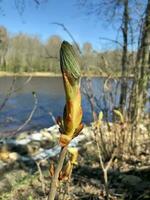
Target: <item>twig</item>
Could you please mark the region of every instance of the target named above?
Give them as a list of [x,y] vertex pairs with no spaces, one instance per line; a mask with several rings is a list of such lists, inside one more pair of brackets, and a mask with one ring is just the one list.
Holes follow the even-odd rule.
[[121,47],[123,47],[123,46],[119,41],[108,38],[104,37],[99,37],[100,40],[104,40],[112,42],[117,44]]
[[58,180],[59,174],[62,168],[64,161],[67,151],[68,146],[66,146],[62,148],[60,153],[59,157],[58,161],[59,160],[57,167],[55,170],[55,173],[53,177],[52,176],[51,185],[50,189],[51,188],[48,196],[48,200],[54,200],[55,198],[56,192],[58,185]]
[[46,59],[55,59],[59,61],[60,60],[59,57],[50,55],[47,48],[45,47],[44,46],[45,53],[46,51],[47,56],[41,56],[43,55],[39,56]]
[[91,109],[93,118],[94,121],[98,120],[97,119],[97,115],[95,111],[95,107],[96,107],[95,103],[95,99],[92,88],[92,84],[91,79],[87,78],[86,77],[86,81],[84,87],[82,91],[83,93],[87,98],[90,104]]
[[13,90],[16,80],[16,76],[14,76],[10,87],[8,91],[8,94],[6,96],[4,100],[0,106],[0,111],[4,108],[6,104],[13,92]]
[[71,33],[68,29],[67,27],[66,29],[66,26],[64,24],[56,22],[51,23],[62,27],[64,30],[70,37],[74,43],[76,47],[80,54],[81,54],[81,51],[78,44],[77,43],[75,39]]
[[38,0],[34,0],[34,2],[38,5],[40,5],[40,2]]
[[116,154],[116,147],[114,150],[109,161],[106,166],[105,166],[103,161],[101,152],[100,147],[97,136],[97,131],[95,128],[95,139],[98,151],[99,157],[100,166],[103,172],[104,179],[104,183],[106,194],[106,199],[109,200],[109,196],[108,181],[108,171],[111,165]]
[[15,75],[12,81],[11,85],[8,91],[8,93],[5,98],[1,105],[0,106],[0,111],[4,108],[7,102],[11,96],[13,94],[19,91],[27,84],[31,81],[32,77],[31,75],[25,82],[24,82],[22,86],[15,89],[14,90],[14,86],[16,82],[16,77]]
[[35,92],[31,93],[33,94],[34,100],[34,105],[32,110],[29,116],[25,122],[13,133],[13,135],[19,132],[20,131],[31,121],[32,117],[36,110],[38,102],[38,100]]
[[12,93],[15,93],[19,91],[27,84],[31,81],[32,77],[32,76],[33,75],[29,76],[25,82],[24,82],[22,86],[17,88],[12,91]]
[[48,113],[52,119],[52,121],[53,121],[56,126],[57,124],[57,122],[55,117],[52,112],[48,112]]
[[42,190],[44,194],[45,198],[46,196],[46,192],[45,194],[46,189],[45,188],[44,177],[40,166],[40,162],[36,162],[37,167],[39,172],[41,184],[42,184]]

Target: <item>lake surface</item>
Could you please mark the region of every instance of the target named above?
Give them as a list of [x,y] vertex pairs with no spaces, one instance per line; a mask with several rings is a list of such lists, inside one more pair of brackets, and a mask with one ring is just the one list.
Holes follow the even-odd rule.
[[[54,124],[52,118],[49,114],[50,111],[54,117],[62,116],[65,102],[63,83],[61,77],[33,77],[26,85],[25,83],[28,77],[17,77],[14,86],[14,90],[18,90],[11,95],[6,103],[5,107],[0,111],[0,131],[3,132],[17,129],[20,125],[24,123],[29,116],[33,108],[34,104],[34,99],[32,94],[33,90],[37,95],[38,102],[36,110],[30,122],[25,127],[25,129],[38,129],[50,126]],[[108,80],[106,89],[104,93],[104,88],[105,78],[96,77],[87,82],[92,85],[93,89],[93,93],[96,99],[98,106],[95,106],[95,111],[98,112],[103,111],[108,113],[109,120],[112,120],[112,112],[113,108],[118,106],[119,102],[120,88],[120,80]],[[83,122],[88,123],[92,121],[91,107],[86,95],[84,95],[84,90],[86,82],[84,77],[82,78],[81,83],[82,96],[83,116]],[[5,98],[12,83],[13,77],[0,77],[0,105]],[[129,91],[131,86],[131,81],[129,80],[128,87]],[[86,90],[90,93],[90,87]],[[147,104],[148,110],[149,108],[149,104]]]

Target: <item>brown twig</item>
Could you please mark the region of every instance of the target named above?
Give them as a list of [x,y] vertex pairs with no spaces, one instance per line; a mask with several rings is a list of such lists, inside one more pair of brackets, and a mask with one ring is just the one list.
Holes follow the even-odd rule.
[[55,170],[55,173],[53,177],[52,177],[50,189],[48,197],[48,200],[54,200],[55,198],[57,188],[59,183],[58,184],[58,180],[59,174],[63,166],[64,161],[67,151],[68,146],[66,146],[62,148],[60,153],[59,157],[58,161],[59,160],[57,167]]
[[31,81],[32,77],[32,75],[28,77],[25,81],[21,87],[18,87],[13,90],[12,93],[15,93],[19,91],[27,84]]
[[108,38],[104,37],[101,37],[98,39],[103,40],[104,40],[112,42],[117,44],[121,47],[123,47],[123,46],[119,41]]
[[11,137],[13,135],[14,136],[15,135],[20,131],[31,121],[32,117],[36,110],[38,102],[38,100],[35,92],[31,93],[33,94],[34,100],[34,105],[32,110],[29,116],[25,122],[20,126],[19,126],[17,130],[15,130],[12,134],[11,132]]
[[99,140],[97,136],[97,131],[99,130],[95,129],[95,141],[97,146],[99,157],[100,166],[103,172],[104,179],[104,183],[106,195],[106,200],[109,200],[109,195],[108,180],[108,171],[111,165],[116,154],[116,147],[114,150],[109,161],[108,162],[106,166],[105,166],[103,161],[100,147],[99,142]]
[[14,76],[10,87],[7,94],[5,98],[0,106],[0,111],[4,108],[6,104],[13,92],[15,83],[16,81],[16,76]]
[[36,162],[37,167],[39,172],[41,184],[42,186],[42,190],[45,197],[46,197],[46,190],[45,186],[44,177],[40,166],[41,162]]
[[7,102],[11,96],[13,94],[19,91],[27,84],[31,81],[32,77],[33,76],[28,77],[26,81],[24,82],[22,86],[14,89],[14,86],[16,82],[16,76],[14,76],[10,87],[6,96],[0,106],[0,111],[4,108]]
[[58,56],[54,56],[50,55],[48,50],[45,46],[44,48],[45,52],[46,52],[47,56],[41,56],[43,55],[39,56],[46,59],[55,59],[59,61],[60,61],[59,57]]
[[71,33],[65,25],[61,23],[55,22],[51,23],[62,27],[66,33],[67,33],[74,43],[76,47],[80,54],[81,54],[81,51],[78,44],[77,43],[75,39]]

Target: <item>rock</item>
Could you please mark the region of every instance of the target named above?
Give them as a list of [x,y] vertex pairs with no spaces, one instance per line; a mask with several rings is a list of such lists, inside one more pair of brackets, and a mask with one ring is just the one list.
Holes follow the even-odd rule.
[[15,161],[19,159],[20,157],[18,153],[14,152],[13,152],[9,154],[9,159],[13,161]]
[[53,139],[53,138],[52,134],[47,131],[45,129],[40,132],[42,136],[45,140],[52,141]]
[[27,143],[28,155],[33,155],[37,152],[39,151],[40,147],[40,143],[36,141],[31,141],[28,145]]
[[57,125],[55,125],[50,127],[46,130],[49,132],[53,134],[55,133],[59,133],[59,126]]
[[31,133],[32,135],[32,133],[25,131],[27,132],[23,132],[21,133],[17,136],[17,140],[21,140],[26,139]]
[[4,151],[0,152],[0,160],[4,161],[5,162],[6,161],[7,162],[9,158],[9,152],[7,151]]

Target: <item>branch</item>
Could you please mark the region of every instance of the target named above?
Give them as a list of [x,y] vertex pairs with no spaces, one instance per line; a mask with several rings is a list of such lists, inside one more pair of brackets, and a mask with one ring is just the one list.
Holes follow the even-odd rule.
[[16,76],[14,76],[10,87],[7,94],[5,98],[0,106],[0,111],[4,108],[6,104],[13,92],[13,90],[16,80]]
[[56,119],[52,112],[48,112],[48,113],[52,119],[52,120],[56,126],[58,124]]
[[10,87],[7,94],[2,103],[0,106],[0,111],[4,108],[7,102],[11,96],[13,94],[19,91],[27,84],[31,81],[32,77],[31,75],[28,79],[27,77],[27,79],[23,84],[22,86],[15,89],[14,90],[14,86],[16,82],[16,77],[15,75],[13,79]]
[[19,91],[27,84],[31,81],[32,77],[32,74],[31,76],[27,78],[27,79],[23,84],[22,86],[17,88],[12,91],[12,93],[15,93]]
[[25,122],[13,133],[13,135],[19,132],[20,131],[31,121],[32,117],[36,110],[38,102],[38,100],[35,92],[31,93],[33,94],[34,100],[34,105],[32,110],[29,116]]
[[43,55],[39,56],[46,59],[55,59],[59,61],[60,59],[56,56],[51,56],[48,51],[46,47],[44,47],[45,53],[46,51],[47,56],[41,56]]
[[42,171],[40,166],[41,162],[36,162],[37,167],[39,172],[41,184],[42,186],[42,190],[45,197],[46,197],[46,190],[44,178]]
[[64,30],[70,37],[74,43],[76,47],[80,54],[81,54],[81,51],[78,44],[77,43],[75,39],[68,29],[66,27],[64,24],[56,22],[51,23],[62,27]]
[[59,160],[56,170],[55,168],[55,173],[53,177],[52,178],[51,185],[50,189],[51,188],[48,196],[48,200],[54,200],[55,198],[56,192],[58,185],[58,180],[59,174],[63,166],[64,161],[67,151],[68,146],[66,146],[62,148],[60,154],[58,161]]
[[108,38],[102,37],[98,38],[101,40],[106,40],[117,44],[121,47],[123,48],[123,46],[119,41]]
[[34,0],[34,2],[38,5],[40,5],[40,2],[38,0]]

